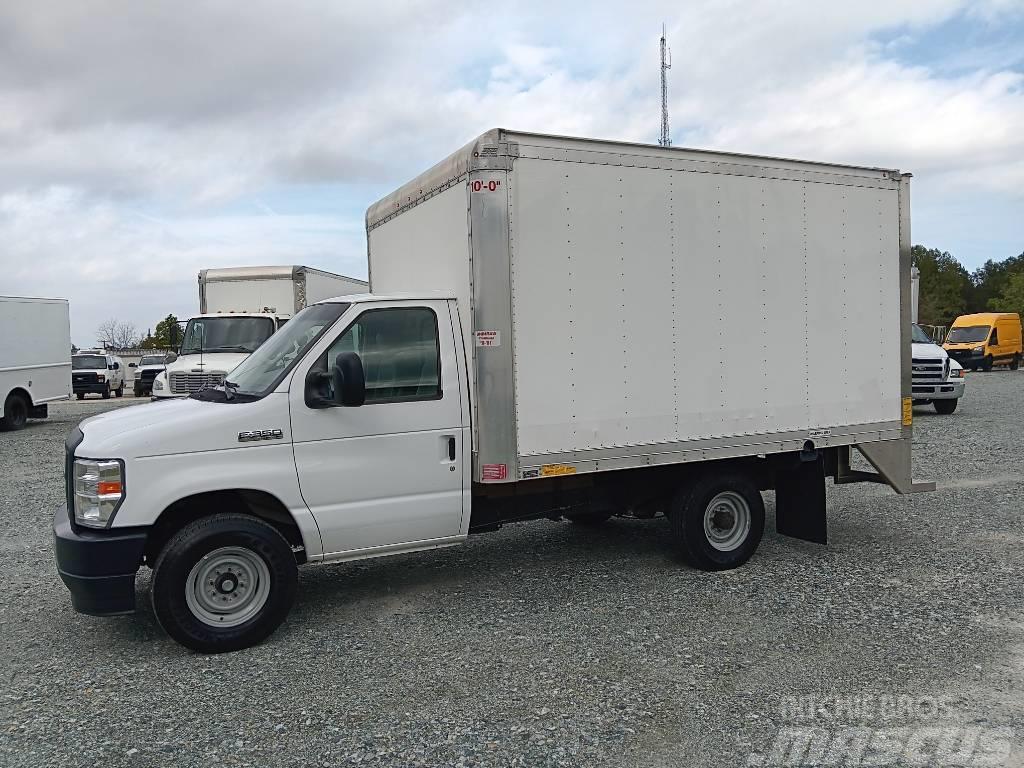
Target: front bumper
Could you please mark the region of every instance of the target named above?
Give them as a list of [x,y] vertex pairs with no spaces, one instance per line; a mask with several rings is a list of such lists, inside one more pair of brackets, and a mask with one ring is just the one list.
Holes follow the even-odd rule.
[[74,383],[72,388],[74,394],[84,393],[89,394],[89,393],[98,394],[105,393],[108,389],[108,384],[105,380],[104,382]]
[[82,528],[72,529],[67,508],[62,507],[55,513],[53,525],[57,571],[71,593],[73,607],[77,612],[97,616],[109,616],[130,613],[135,610],[135,576],[142,563],[147,531],[139,528],[93,530]]
[[915,401],[926,401],[958,399],[963,396],[965,389],[965,380],[961,378],[941,382],[915,383],[912,387],[912,396]]

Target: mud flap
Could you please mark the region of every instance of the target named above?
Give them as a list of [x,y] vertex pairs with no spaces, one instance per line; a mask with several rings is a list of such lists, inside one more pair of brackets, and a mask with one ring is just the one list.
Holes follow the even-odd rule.
[[823,455],[818,451],[803,451],[797,460],[776,473],[776,529],[779,534],[821,544],[827,544],[827,521],[825,501],[825,479]]

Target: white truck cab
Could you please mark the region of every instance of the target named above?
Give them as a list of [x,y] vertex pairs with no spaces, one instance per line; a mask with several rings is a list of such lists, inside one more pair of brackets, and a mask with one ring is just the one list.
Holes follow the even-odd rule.
[[95,350],[82,350],[71,356],[71,369],[72,388],[77,399],[82,400],[88,393],[100,394],[103,399],[109,399],[113,393],[118,397],[123,396],[125,384],[125,367],[120,357],[107,351],[99,349]]
[[913,404],[918,405],[932,404],[937,413],[947,415],[954,412],[965,391],[965,376],[963,367],[917,325],[912,325],[912,382]]
[[286,322],[287,318],[273,313],[218,313],[201,315],[191,318],[185,328],[180,350],[152,380],[152,395],[153,399],[184,398],[204,388],[220,385],[228,373],[269,338]]

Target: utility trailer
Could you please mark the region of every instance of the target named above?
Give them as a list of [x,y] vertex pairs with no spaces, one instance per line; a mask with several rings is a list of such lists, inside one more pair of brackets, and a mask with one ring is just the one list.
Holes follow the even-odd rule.
[[[761,542],[765,513],[762,491],[774,489],[779,532],[826,543],[825,482],[885,481],[902,494],[935,486],[911,481],[909,177],[891,171],[492,130],[369,209],[367,227],[371,293],[331,298],[300,311],[216,386],[177,401],[116,411],[82,422],[66,442],[67,507],[54,517],[58,569],[79,611],[105,616],[134,610],[136,570],[150,566],[155,617],[176,640],[199,651],[228,651],[259,642],[281,623],[295,597],[298,564],[366,558],[451,546],[515,520],[545,518],[597,525],[615,514],[644,518],[665,513],[679,554],[701,570],[722,570],[746,563]],[[857,450],[875,470],[850,466]]]

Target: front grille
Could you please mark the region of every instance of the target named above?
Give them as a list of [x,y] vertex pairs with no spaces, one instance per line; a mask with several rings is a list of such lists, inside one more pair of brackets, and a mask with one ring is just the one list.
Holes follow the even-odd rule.
[[948,358],[912,358],[912,383],[916,388],[912,391],[917,392],[916,386],[920,385],[935,384],[945,380],[948,372]]
[[86,372],[82,373],[72,373],[72,382],[80,384],[94,384],[97,380],[97,374],[93,372]]
[[218,371],[202,372],[183,372],[179,371],[170,373],[169,378],[170,391],[174,394],[193,394],[203,389],[222,385],[227,373]]

